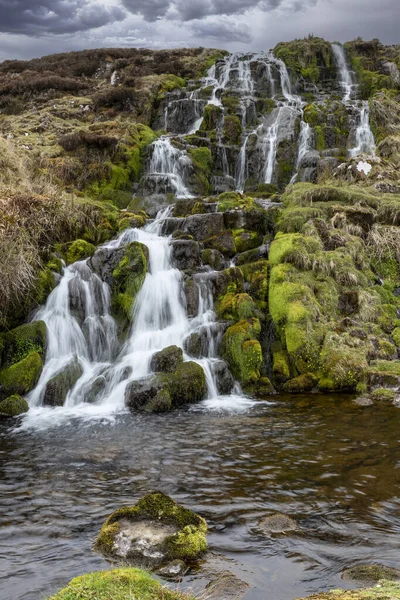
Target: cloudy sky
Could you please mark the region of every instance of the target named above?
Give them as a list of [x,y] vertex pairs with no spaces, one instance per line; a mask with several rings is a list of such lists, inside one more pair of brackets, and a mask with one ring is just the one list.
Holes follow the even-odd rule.
[[360,36],[366,39],[377,37],[386,43],[400,43],[400,0],[0,0],[0,61],[10,58],[28,58],[51,53],[94,47],[129,46],[156,48],[195,46],[217,47],[232,50],[258,50],[272,48],[279,41],[302,37],[312,33],[333,41],[345,41]]

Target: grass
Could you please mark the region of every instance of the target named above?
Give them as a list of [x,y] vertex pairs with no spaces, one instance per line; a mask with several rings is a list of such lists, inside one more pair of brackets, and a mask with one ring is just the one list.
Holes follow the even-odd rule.
[[133,568],[123,568],[110,571],[92,573],[75,578],[62,590],[50,598],[50,600],[194,600],[194,598],[178,591],[173,591],[166,588],[154,579],[147,573],[139,569]]

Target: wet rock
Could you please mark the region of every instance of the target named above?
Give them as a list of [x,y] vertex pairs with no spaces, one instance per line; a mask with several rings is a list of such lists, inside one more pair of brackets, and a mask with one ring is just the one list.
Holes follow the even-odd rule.
[[245,582],[241,580],[232,573],[228,571],[224,571],[216,576],[206,587],[208,600],[240,600],[245,596],[250,586]]
[[233,289],[237,293],[243,292],[243,287],[244,283],[243,274],[240,268],[232,267],[223,271],[215,273],[212,279],[215,297],[224,296],[228,291],[228,289],[233,292]]
[[[149,410],[151,413],[151,402],[161,391],[166,391],[166,384],[156,376],[152,375],[129,383],[125,391],[125,405],[129,408],[135,410]],[[167,410],[171,409],[171,404],[169,403]]]
[[226,230],[204,241],[204,247],[207,249],[213,249],[218,251],[224,256],[229,258],[234,256],[236,252],[235,242],[231,230]]
[[356,581],[366,585],[377,583],[381,580],[394,581],[400,580],[400,570],[383,565],[375,564],[360,564],[344,570],[342,574],[342,579],[345,581]]
[[178,580],[188,572],[188,566],[181,560],[174,560],[169,563],[163,567],[157,570],[157,575],[167,579]]
[[185,561],[192,561],[200,557],[207,549],[206,535],[207,531],[207,525],[204,519],[195,513],[179,505],[171,498],[160,492],[155,492],[145,496],[134,506],[121,508],[112,513],[103,526],[95,544],[95,549],[106,556],[119,561],[148,566],[153,569],[167,562],[178,560]]
[[224,227],[224,221],[222,213],[216,213],[214,214],[205,214],[193,215],[186,218],[183,228],[185,232],[186,232],[193,236],[195,240],[200,241],[214,236],[223,231]]
[[314,374],[310,373],[306,373],[299,376],[288,381],[284,384],[282,388],[284,392],[293,393],[298,393],[312,390],[316,386],[318,379]]
[[235,261],[237,265],[247,264],[253,262],[264,259],[267,259],[269,254],[269,244],[263,244],[257,248],[238,254],[235,258]]
[[186,301],[187,314],[189,318],[193,318],[193,317],[197,316],[199,309],[199,291],[197,286],[192,278],[185,280],[184,289]]
[[29,408],[27,401],[20,396],[14,395],[0,402],[0,420],[5,417],[15,417],[28,412]]
[[171,255],[174,266],[180,270],[196,269],[201,264],[200,249],[199,243],[193,240],[176,239],[171,241],[171,246],[172,248]]
[[374,404],[373,400],[369,397],[367,396],[362,396],[352,400],[353,404],[354,404],[361,407],[365,407],[370,406]]
[[158,352],[154,354],[152,358],[150,364],[151,371],[158,372],[171,373],[176,371],[178,364],[183,362],[183,353],[182,349],[176,346],[169,346]]
[[222,360],[218,360],[212,364],[212,371],[215,377],[218,391],[219,394],[224,395],[228,395],[232,392],[235,382],[233,377],[226,362]]
[[182,230],[183,226],[185,222],[185,219],[181,218],[167,217],[169,218],[164,219],[161,226],[161,231],[163,235],[168,236],[166,235],[171,235],[174,231],[181,230]]
[[88,263],[94,272],[106,283],[111,286],[113,283],[113,272],[124,256],[124,248],[116,248],[100,247],[91,258]]
[[258,527],[261,532],[266,535],[273,534],[288,533],[293,532],[301,530],[300,529],[296,521],[292,518],[284,514],[279,513],[275,513],[275,514],[268,516],[262,518],[258,523]]
[[209,248],[202,251],[202,262],[211,266],[215,270],[219,270],[225,266],[225,260],[223,254],[218,250]]
[[48,406],[63,406],[69,391],[73,388],[76,383],[83,373],[83,369],[76,356],[75,355],[62,369],[62,370],[49,380],[46,386],[43,399],[43,405]]

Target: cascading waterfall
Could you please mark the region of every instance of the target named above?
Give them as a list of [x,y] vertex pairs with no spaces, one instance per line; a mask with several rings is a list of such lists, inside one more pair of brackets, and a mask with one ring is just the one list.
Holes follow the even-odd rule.
[[344,94],[343,98],[343,102],[347,103],[353,96],[355,91],[356,86],[356,82],[353,74],[348,67],[345,52],[343,47],[339,44],[332,44],[332,49],[336,59],[339,70],[340,78],[340,84],[343,90]]
[[[374,156],[376,147],[374,137],[370,127],[369,114],[369,106],[367,101],[363,101],[360,110],[357,104],[353,102],[353,106],[358,114],[358,124],[355,133],[355,145],[349,151],[349,157],[356,157],[362,154],[366,154],[370,156]],[[338,65],[340,77],[340,84],[344,92],[343,102],[348,103],[357,95],[358,85],[354,75],[348,66],[344,49],[340,44],[332,44],[332,48]]]
[[157,186],[156,193],[168,193],[170,186],[178,198],[192,197],[184,182],[187,173],[191,168],[192,164],[190,159],[186,152],[179,150],[172,145],[170,138],[166,136],[161,137],[151,144],[152,153],[149,166],[148,175],[156,181]]
[[356,139],[355,146],[349,151],[350,157],[355,157],[361,154],[366,154],[374,157],[376,148],[374,136],[370,128],[369,111],[369,106],[367,101],[363,101],[359,117],[359,123],[356,130]]
[[290,182],[292,184],[296,182],[298,177],[298,172],[301,166],[302,161],[305,156],[308,152],[312,150],[312,146],[313,134],[312,129],[309,124],[302,120],[298,145],[298,151],[296,163],[296,171],[292,178]]
[[[184,348],[186,338],[194,332],[204,329],[208,341],[202,357],[194,358],[184,352],[184,360],[192,360],[201,365],[205,373],[209,400],[219,398],[216,367],[222,363],[217,354],[218,347],[223,331],[216,318],[210,279],[210,273],[198,275],[196,281],[199,297],[199,307],[197,316],[191,320],[187,316],[183,291],[183,274],[172,265],[170,239],[161,235],[163,225],[171,210],[170,206],[159,213],[155,221],[144,228],[127,230],[117,239],[104,246],[113,251],[133,241],[138,241],[146,245],[149,251],[149,270],[134,305],[133,322],[129,337],[121,349],[118,341],[117,326],[110,314],[110,289],[92,270],[86,261],[77,262],[65,269],[60,283],[50,295],[45,306],[40,309],[35,318],[46,323],[48,331],[48,346],[45,365],[39,383],[28,397],[31,408],[43,406],[47,384],[69,364],[77,365],[81,373],[68,395],[63,409],[89,409],[91,416],[109,414],[123,409],[125,390],[129,382],[142,378],[151,373],[150,362],[154,353],[170,345],[174,345]],[[241,391],[236,387],[236,394]]]

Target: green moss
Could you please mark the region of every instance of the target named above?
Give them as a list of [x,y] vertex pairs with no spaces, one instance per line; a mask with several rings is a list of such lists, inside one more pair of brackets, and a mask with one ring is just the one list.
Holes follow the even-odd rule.
[[225,192],[220,194],[218,198],[218,212],[223,212],[234,209],[252,209],[254,206],[254,199],[250,197],[242,195],[236,192]]
[[241,133],[242,135],[242,127],[240,119],[237,115],[227,115],[224,120],[224,131],[223,129],[224,140],[228,143],[238,145],[240,141]]
[[126,248],[123,257],[113,272],[113,305],[116,311],[120,313],[129,323],[132,319],[133,314],[132,311],[135,298],[142,286],[147,272],[148,264],[148,248],[139,242],[131,242]]
[[373,400],[387,402],[391,402],[395,399],[396,395],[396,392],[390,389],[386,388],[378,388],[371,392],[371,397]]
[[238,380],[244,384],[255,382],[260,378],[260,370],[262,362],[262,352],[260,344],[256,338],[259,336],[261,329],[260,323],[258,319],[243,319],[234,325],[228,328],[223,337],[222,342],[222,355],[229,365],[233,374]]
[[0,392],[3,396],[18,395],[24,396],[35,387],[39,379],[43,366],[42,360],[38,352],[32,352],[25,358],[0,372]]
[[299,393],[312,390],[316,385],[319,379],[312,373],[305,373],[296,377],[285,383],[282,388],[283,391],[289,393]]
[[227,94],[223,95],[221,99],[223,107],[227,109],[228,113],[233,114],[237,111],[239,104],[239,98],[235,96],[231,96]]
[[384,565],[376,564],[360,564],[346,569],[343,574],[343,579],[347,581],[350,580],[358,581],[369,584],[377,583],[382,580],[391,581],[396,581],[400,579],[400,571],[396,569],[388,567]]
[[112,513],[103,526],[95,545],[96,549],[106,554],[112,554],[114,537],[118,530],[116,526],[122,519],[133,523],[142,520],[150,520],[177,527],[178,531],[167,538],[166,543],[167,560],[173,560],[178,558],[184,560],[192,560],[198,557],[207,549],[206,533],[208,528],[204,519],[190,510],[179,505],[170,497],[160,492],[156,492],[145,495],[135,506],[121,508]]
[[143,227],[146,223],[146,217],[142,214],[126,214],[123,218],[119,220],[117,224],[119,233],[126,229],[131,228],[139,228]]
[[291,378],[291,374],[288,357],[287,353],[283,347],[281,341],[276,341],[272,344],[271,348],[273,363],[273,378],[275,383],[281,384]]
[[283,60],[289,69],[296,76],[301,76],[315,84],[319,82],[322,78],[328,79],[332,79],[336,76],[336,71],[331,44],[321,38],[311,35],[303,39],[297,39],[290,42],[282,42],[277,45],[274,50],[274,55]]
[[309,104],[305,107],[304,112],[304,121],[310,125],[312,127],[316,127],[319,123],[319,111],[315,104]]
[[5,369],[22,360],[32,353],[38,353],[42,358],[46,348],[46,324],[42,321],[34,321],[34,322],[20,326],[4,334],[2,338],[2,346],[3,346],[1,363]]
[[316,150],[318,151],[322,151],[326,149],[326,145],[325,134],[326,127],[325,125],[321,126],[319,125],[314,127],[315,140]]
[[215,130],[217,126],[223,115],[222,108],[213,104],[209,104],[205,106],[203,114],[203,120],[200,127],[200,131],[210,131]]
[[93,255],[96,249],[94,245],[82,239],[78,239],[68,245],[67,256],[67,264],[71,264],[77,261],[83,260]]
[[400,346],[400,328],[398,325],[392,332],[392,337],[395,344],[398,349]]
[[184,404],[199,402],[205,398],[207,391],[206,379],[205,374],[201,366],[196,363],[190,361],[179,364],[175,372],[171,375],[167,376],[168,384],[168,388],[171,398],[173,407],[177,407]]
[[321,353],[321,364],[322,376],[319,384],[321,389],[336,390],[355,390],[358,383],[362,381],[368,369],[367,355],[368,353],[368,346],[360,341],[358,345],[354,344],[350,345],[352,339],[348,339],[333,332],[329,332],[326,336]]
[[271,245],[269,259],[271,265],[277,265],[284,262],[292,263],[301,268],[307,268],[311,265],[312,255],[322,249],[322,245],[320,241],[314,238],[295,233],[289,234],[284,234],[278,233]]
[[222,320],[234,320],[239,321],[243,319],[253,318],[257,318],[257,311],[256,304],[252,298],[246,293],[236,294],[228,293],[219,299],[216,305],[216,310],[218,317]]
[[126,600],[129,598],[137,600],[193,600],[193,598],[179,592],[168,590],[144,571],[134,568],[125,568],[108,571],[97,572],[84,575],[73,579],[66,587],[51,598],[50,600]]
[[17,395],[13,395],[4,400],[0,402],[0,417],[3,416],[14,417],[24,413],[28,412],[29,408],[28,403],[21,396]]
[[256,300],[260,309],[265,311],[268,297],[268,272],[269,262],[264,259],[250,263],[241,265],[241,269],[245,280],[249,287],[249,293],[252,298]]
[[244,252],[248,250],[254,249],[262,244],[263,239],[262,235],[257,232],[251,231],[238,230],[234,230],[233,233],[236,249],[237,252]]
[[395,582],[390,582],[383,580],[374,588],[351,590],[343,591],[345,590],[336,590],[313,595],[304,600],[398,600],[400,597],[400,585]]
[[212,157],[211,150],[207,147],[199,147],[195,148],[189,148],[188,152],[192,160],[194,167],[208,174],[211,172],[212,164]]

